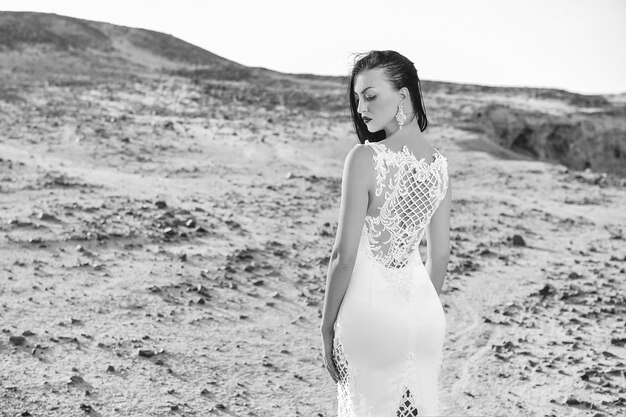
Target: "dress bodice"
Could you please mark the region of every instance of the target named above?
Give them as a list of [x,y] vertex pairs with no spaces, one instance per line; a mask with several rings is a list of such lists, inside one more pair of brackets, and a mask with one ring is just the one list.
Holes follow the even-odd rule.
[[376,187],[373,205],[375,213],[366,215],[363,232],[369,251],[376,261],[388,268],[401,268],[414,259],[420,259],[418,247],[427,226],[446,193],[448,186],[448,172],[447,159],[435,148],[432,162],[423,158],[417,159],[405,145],[401,151],[392,151],[381,142],[372,143],[366,140],[365,145],[374,149],[373,168],[376,174]]

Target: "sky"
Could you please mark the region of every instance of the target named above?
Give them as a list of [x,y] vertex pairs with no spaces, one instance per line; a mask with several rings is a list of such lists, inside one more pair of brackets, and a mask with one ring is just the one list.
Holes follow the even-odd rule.
[[626,0],[350,0],[169,0],[110,0],[97,2],[81,0],[0,0],[0,10],[45,12],[154,30],[170,34],[226,58],[248,66],[259,66],[283,72],[331,75],[348,75],[354,54],[374,49],[393,49],[408,57],[416,66],[420,79],[487,85],[559,88],[583,94],[626,93]]

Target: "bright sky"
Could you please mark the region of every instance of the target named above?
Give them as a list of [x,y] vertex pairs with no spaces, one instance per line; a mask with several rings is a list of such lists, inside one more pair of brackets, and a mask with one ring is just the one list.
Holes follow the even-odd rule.
[[415,64],[422,79],[493,85],[550,87],[588,94],[626,92],[626,0],[390,0],[306,0],[116,0],[98,1],[72,0],[0,0],[0,10],[40,11],[165,32],[244,65],[264,67],[284,72],[346,75],[350,67],[352,54],[373,49],[393,49],[409,57]]

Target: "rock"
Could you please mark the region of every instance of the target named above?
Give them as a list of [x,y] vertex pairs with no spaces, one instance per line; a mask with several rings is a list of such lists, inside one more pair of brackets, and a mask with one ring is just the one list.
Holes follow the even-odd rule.
[[210,298],[211,296],[209,293],[207,288],[201,284],[200,284],[195,287],[195,291],[199,294],[207,298]]
[[556,289],[553,285],[548,283],[538,292],[542,297],[546,297],[548,296],[556,293]]
[[21,336],[10,336],[9,341],[12,344],[16,346],[20,346],[25,344],[26,340],[25,337]]
[[115,371],[115,370],[114,366],[110,365],[107,368],[106,372],[114,373]]
[[587,401],[581,400],[578,399],[572,396],[570,396],[565,402],[566,405],[575,406],[582,406],[586,408],[587,409],[597,409],[597,407],[593,404]]
[[166,207],[167,207],[167,205],[165,201],[161,200],[158,200],[154,202],[154,203],[157,208],[162,209]]
[[[572,169],[583,169],[587,167],[602,168],[614,167],[615,172],[623,172],[624,155],[626,155],[626,144],[623,140],[624,130],[621,123],[617,123],[617,118],[624,118],[621,112],[610,117],[611,121],[598,122],[597,114],[573,113],[559,116],[542,112],[522,109],[499,103],[491,103],[475,110],[475,118],[477,123],[496,143],[520,153],[539,159],[558,160]],[[600,175],[584,181],[603,186],[605,179]],[[588,152],[580,152],[585,148]]]
[[195,227],[196,225],[196,221],[193,219],[189,219],[185,222],[185,226],[189,228]]
[[144,357],[150,358],[156,355],[156,353],[154,350],[148,349],[140,349],[138,353],[139,356]]
[[231,220],[227,220],[224,222],[228,227],[230,230],[241,228],[241,224],[235,221]]
[[59,223],[60,221],[58,218],[50,214],[42,212],[41,212],[37,214],[37,218],[40,220],[45,221],[55,222]]
[[618,397],[618,398],[612,401],[603,401],[602,403],[605,405],[612,405],[618,407],[622,407],[626,406],[626,397]]
[[515,246],[526,246],[526,244],[521,235],[515,234],[512,238],[512,244]]
[[70,377],[70,382],[69,380],[68,385],[76,385],[85,384],[85,382],[83,378],[81,376],[77,375],[74,375]]
[[612,338],[611,340],[611,344],[617,346],[622,347],[626,346],[626,338]]
[[35,335],[36,334],[29,330],[27,330],[22,333],[22,336],[26,336],[27,337]]

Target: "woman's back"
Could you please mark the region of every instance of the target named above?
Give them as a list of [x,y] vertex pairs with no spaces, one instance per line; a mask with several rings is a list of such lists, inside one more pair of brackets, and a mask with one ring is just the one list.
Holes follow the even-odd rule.
[[374,195],[365,219],[369,247],[375,259],[386,267],[400,268],[405,266],[417,250],[427,225],[446,193],[448,185],[447,159],[436,148],[430,157],[417,158],[406,144],[400,151],[390,149],[383,142],[373,143],[366,141],[365,145],[374,149],[373,166],[376,176],[376,186]]

